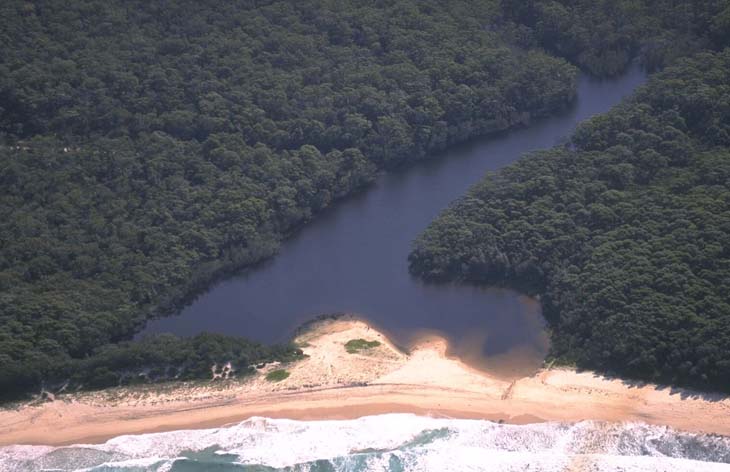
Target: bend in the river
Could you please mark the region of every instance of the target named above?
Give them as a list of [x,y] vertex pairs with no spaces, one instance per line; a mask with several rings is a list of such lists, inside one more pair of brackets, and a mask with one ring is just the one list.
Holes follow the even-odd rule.
[[645,81],[646,76],[637,66],[621,77],[609,80],[595,80],[583,75],[579,78],[577,100],[571,108],[559,115],[537,121],[526,127],[452,148],[435,158],[383,176],[369,190],[342,202],[319,215],[283,245],[279,254],[268,262],[219,283],[188,306],[177,316],[150,321],[144,333],[171,332],[181,335],[191,335],[204,331],[240,335],[263,342],[283,341],[302,323],[320,313],[343,312],[355,313],[371,321],[394,336],[399,343],[407,344],[424,332],[438,332],[450,340],[454,353],[473,362],[485,362],[489,370],[519,372],[539,366],[548,347],[539,303],[511,290],[468,286],[426,284],[408,275],[407,259],[412,240],[452,201],[462,195],[487,172],[506,166],[528,151],[553,146],[569,135],[579,121],[607,110]]

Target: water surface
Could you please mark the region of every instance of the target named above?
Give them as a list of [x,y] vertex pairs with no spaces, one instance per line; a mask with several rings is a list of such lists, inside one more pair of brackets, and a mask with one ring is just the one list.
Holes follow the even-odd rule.
[[219,283],[188,306],[177,316],[151,321],[143,333],[171,332],[180,335],[192,335],[204,331],[240,335],[263,342],[286,341],[297,326],[321,313],[350,312],[366,318],[393,336],[398,343],[407,344],[423,332],[437,332],[450,339],[454,353],[494,371],[515,369],[522,371],[539,366],[548,346],[539,304],[511,290],[458,285],[425,284],[409,275],[406,261],[412,242],[449,203],[463,194],[487,172],[510,164],[529,151],[553,146],[569,136],[577,122],[606,111],[647,79],[644,72],[634,66],[622,77],[609,80],[595,80],[583,75],[579,80],[577,100],[571,108],[557,116],[537,121],[527,127],[454,147],[429,160],[383,176],[367,191],[341,202],[324,212],[283,244],[280,253],[268,262]]
[[661,471],[684,472],[730,472],[730,438],[677,431],[670,428],[639,423],[608,423],[589,421],[574,423],[540,423],[524,425],[499,424],[487,421],[421,417],[408,414],[387,414],[342,421],[299,421],[280,419],[252,418],[238,424],[213,429],[187,430],[117,437],[99,445],[80,445],[54,448],[45,446],[16,446],[0,447],[0,469],[7,472],[37,470],[74,471],[82,467],[88,472],[130,472],[149,471],[170,472],[245,471],[254,472],[409,471],[517,471],[558,472],[573,470],[603,472],[652,472]]

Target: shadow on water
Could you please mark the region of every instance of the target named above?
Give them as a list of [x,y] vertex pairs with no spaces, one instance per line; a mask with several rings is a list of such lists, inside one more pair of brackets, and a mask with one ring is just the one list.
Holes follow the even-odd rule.
[[526,127],[453,147],[433,158],[382,176],[367,191],[343,201],[318,216],[284,243],[278,255],[267,262],[218,283],[175,316],[151,321],[142,334],[170,332],[180,335],[192,335],[204,331],[239,335],[263,342],[284,342],[298,326],[320,313],[349,312],[371,321],[393,336],[399,344],[408,344],[417,336],[426,332],[437,333],[450,341],[452,353],[481,368],[494,372],[528,372],[540,366],[548,347],[545,325],[537,302],[512,290],[447,284],[441,285],[425,284],[409,275],[407,257],[413,240],[452,201],[462,195],[486,173],[512,163],[526,152],[556,145],[568,137],[578,122],[609,109],[645,81],[646,75],[636,66],[620,78],[602,81],[580,76],[577,100],[571,108],[556,116],[536,121]]

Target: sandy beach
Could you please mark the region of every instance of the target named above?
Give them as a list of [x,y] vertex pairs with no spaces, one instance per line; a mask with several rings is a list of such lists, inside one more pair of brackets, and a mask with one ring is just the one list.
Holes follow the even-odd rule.
[[[542,370],[532,375],[514,380],[505,380],[473,368],[447,354],[447,343],[436,335],[422,339],[405,353],[392,344],[383,334],[354,317],[316,322],[295,339],[309,357],[288,365],[268,365],[250,377],[220,381],[157,385],[61,395],[53,401],[16,405],[0,410],[0,445],[98,443],[118,435],[221,426],[255,416],[301,419],[349,419],[372,414],[406,412],[439,417],[476,418],[517,423],[548,421],[577,421],[587,419],[611,421],[639,421],[688,431],[730,435],[730,397],[608,379],[592,373],[561,369]],[[378,346],[353,353],[346,352],[345,344],[354,338],[380,342]],[[285,368],[291,375],[276,383],[266,379],[266,372]]]

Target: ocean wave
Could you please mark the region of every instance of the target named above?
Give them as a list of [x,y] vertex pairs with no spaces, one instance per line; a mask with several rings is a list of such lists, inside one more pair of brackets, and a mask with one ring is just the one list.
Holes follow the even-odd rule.
[[0,471],[46,470],[103,472],[122,471],[191,472],[204,471],[265,471],[280,470],[303,471],[442,471],[487,470],[578,471],[730,471],[730,437],[679,432],[670,428],[639,423],[611,423],[588,421],[573,423],[539,423],[527,425],[500,424],[481,420],[461,420],[425,417],[407,414],[388,414],[343,421],[299,421],[280,419],[254,418],[223,428],[121,436],[99,445],[79,445],[55,448],[44,446],[11,446],[0,448]]

